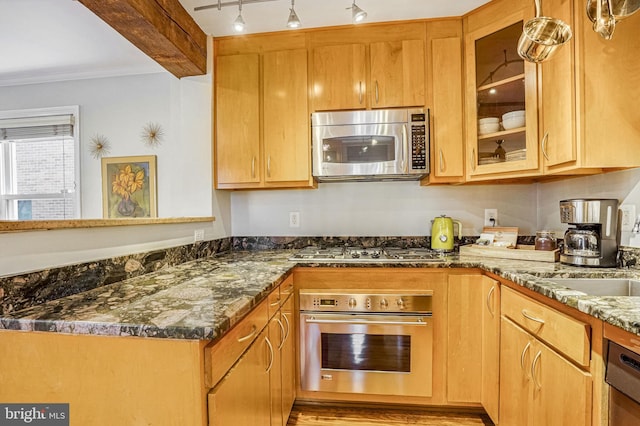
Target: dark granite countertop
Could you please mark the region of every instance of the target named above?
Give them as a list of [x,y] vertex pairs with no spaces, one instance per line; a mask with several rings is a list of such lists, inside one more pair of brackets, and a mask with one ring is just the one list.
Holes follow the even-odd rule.
[[[285,279],[297,262],[287,260],[293,252],[288,250],[264,250],[266,251],[234,252],[193,261],[18,311],[0,319],[0,328],[15,330],[60,332],[64,333],[211,340],[218,338],[236,323]],[[549,279],[555,277],[611,277],[640,279],[640,270],[606,268],[582,268],[553,263],[483,258],[453,255],[441,263],[304,263],[299,266],[360,267],[461,268],[479,268],[496,274],[532,290],[640,336],[640,297],[594,297],[552,283]]]

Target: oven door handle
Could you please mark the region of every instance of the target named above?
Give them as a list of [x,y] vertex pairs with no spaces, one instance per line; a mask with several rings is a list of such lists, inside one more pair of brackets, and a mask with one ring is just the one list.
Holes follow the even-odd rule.
[[385,325],[407,325],[426,326],[427,322],[420,318],[414,321],[392,320],[374,320],[358,319],[354,320],[332,319],[318,319],[312,316],[313,317],[305,318],[305,323],[330,324],[362,324]]

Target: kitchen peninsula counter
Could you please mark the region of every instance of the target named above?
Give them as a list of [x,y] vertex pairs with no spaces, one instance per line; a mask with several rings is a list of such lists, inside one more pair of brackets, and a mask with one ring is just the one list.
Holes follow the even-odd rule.
[[494,259],[455,255],[447,256],[443,262],[410,263],[406,262],[380,261],[371,263],[335,262],[310,263],[289,261],[292,250],[268,250],[263,251],[232,252],[189,262],[18,311],[0,319],[0,329],[57,332],[61,333],[205,340],[216,340],[247,314],[289,275],[295,267],[359,267],[372,268],[389,267],[412,268],[477,268],[492,273],[634,334],[640,335],[640,297],[592,297],[553,283],[548,280],[555,277],[612,278],[640,278],[640,271],[627,269],[574,267],[557,263]]

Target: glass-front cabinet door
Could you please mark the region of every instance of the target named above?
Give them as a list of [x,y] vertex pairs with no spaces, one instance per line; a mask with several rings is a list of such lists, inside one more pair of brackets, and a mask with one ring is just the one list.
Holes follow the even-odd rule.
[[466,35],[467,59],[467,106],[466,113],[467,135],[467,180],[480,180],[516,176],[520,177],[539,173],[538,148],[537,86],[536,65],[523,60],[517,53],[517,46],[524,23],[531,17],[528,9],[486,25]]

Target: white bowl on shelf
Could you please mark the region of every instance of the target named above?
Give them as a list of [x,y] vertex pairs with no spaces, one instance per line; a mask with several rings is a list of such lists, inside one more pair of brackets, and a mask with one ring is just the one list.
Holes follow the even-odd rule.
[[500,123],[498,122],[492,123],[494,122],[490,123],[479,124],[478,129],[478,133],[481,135],[498,132],[500,129]]
[[514,116],[516,117],[512,117],[504,119],[503,118],[502,125],[505,130],[508,130],[523,127],[525,126],[526,121],[524,116]]
[[516,110],[503,114],[502,116],[502,120],[503,120],[515,117],[524,117],[526,113],[526,111],[524,110]]
[[499,123],[500,119],[497,117],[485,117],[487,118],[482,118],[478,120],[478,124],[480,125],[492,123]]

